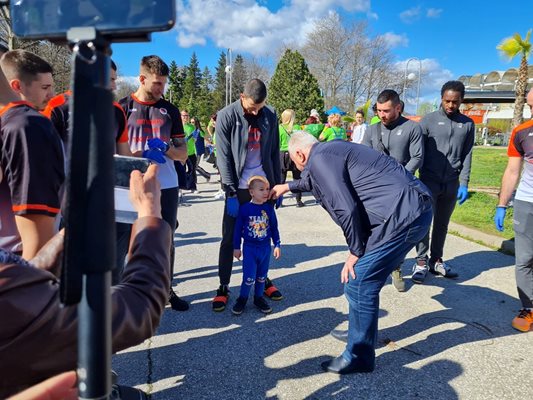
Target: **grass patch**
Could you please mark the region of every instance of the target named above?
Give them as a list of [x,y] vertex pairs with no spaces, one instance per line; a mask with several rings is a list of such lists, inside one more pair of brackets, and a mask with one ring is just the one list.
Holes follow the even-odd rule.
[[512,224],[513,208],[508,208],[503,232],[497,231],[494,226],[494,219],[495,208],[497,201],[494,197],[485,193],[475,192],[470,192],[468,200],[464,204],[456,206],[451,218],[453,222],[479,230],[485,233],[495,235],[507,239],[514,237],[514,233]]
[[499,189],[501,184],[501,180],[508,161],[507,150],[505,147],[475,147],[473,151],[473,158],[469,186],[474,187],[491,187]]

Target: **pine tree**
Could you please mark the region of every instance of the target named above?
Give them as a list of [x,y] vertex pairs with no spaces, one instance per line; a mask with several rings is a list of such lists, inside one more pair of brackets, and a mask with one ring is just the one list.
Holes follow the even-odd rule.
[[213,105],[215,112],[225,107],[225,103],[226,101],[225,97],[226,79],[226,75],[225,70],[227,61],[226,54],[223,50],[220,54],[215,72],[214,83],[214,89],[212,93]]
[[209,117],[216,111],[213,105],[213,98],[212,93],[213,79],[210,71],[208,67],[205,67],[202,73],[199,91],[199,94],[197,100],[197,112],[195,116],[200,119],[205,127],[209,121]]
[[296,121],[303,124],[311,109],[323,110],[324,104],[316,78],[311,74],[303,57],[298,51],[293,51],[287,49],[277,65],[269,86],[268,97],[267,99],[268,103],[275,107],[279,115],[286,109],[293,109],[296,114]]
[[174,60],[170,62],[169,68],[168,91],[167,96],[168,100],[177,106],[179,106],[179,102],[183,95],[183,85],[185,77],[185,71],[183,67],[179,67]]
[[200,86],[201,74],[197,57],[193,51],[189,64],[186,68],[186,75],[183,84],[183,90],[181,98],[179,100],[180,109],[186,109],[190,113],[194,115],[196,110],[195,100],[197,98]]
[[240,95],[243,91],[247,80],[247,73],[244,60],[242,55],[238,54],[236,57],[232,67],[233,67],[232,72],[232,91],[231,100],[232,102],[238,99]]

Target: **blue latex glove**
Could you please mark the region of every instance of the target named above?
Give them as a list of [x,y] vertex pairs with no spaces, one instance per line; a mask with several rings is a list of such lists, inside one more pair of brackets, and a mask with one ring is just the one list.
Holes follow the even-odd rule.
[[158,150],[163,153],[166,153],[170,147],[169,144],[163,141],[159,138],[152,138],[147,141],[148,148],[151,150]]
[[150,149],[148,150],[144,150],[141,156],[157,163],[162,164],[166,163],[166,160],[164,156],[164,153],[157,149]]
[[275,204],[275,209],[277,209],[281,207],[283,200],[283,195],[282,195],[278,197]]
[[459,203],[460,206],[462,204],[467,200],[468,196],[468,187],[463,185],[460,185],[460,186],[457,193],[457,199]]
[[501,232],[502,231],[504,230],[504,221],[506,213],[506,208],[504,207],[496,207],[496,211],[494,219],[495,226],[497,230]]
[[240,205],[238,200],[237,197],[228,197],[226,200],[226,211],[228,215],[235,218],[238,216],[239,208]]

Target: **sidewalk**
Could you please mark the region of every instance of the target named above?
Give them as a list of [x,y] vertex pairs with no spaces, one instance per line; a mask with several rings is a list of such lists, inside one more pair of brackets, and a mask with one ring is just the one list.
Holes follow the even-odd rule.
[[[186,195],[186,202],[179,210],[180,227],[176,235],[176,273],[174,282],[178,293],[191,303],[191,309],[183,313],[166,310],[156,336],[143,344],[115,356],[113,362],[122,384],[134,385],[152,394],[152,399],[220,400],[233,399],[448,399],[527,399],[533,392],[533,356],[533,333],[519,333],[511,328],[510,322],[520,307],[517,298],[512,257],[452,235],[448,235],[445,256],[461,276],[455,281],[429,276],[426,284],[413,286],[409,280],[406,293],[397,293],[390,283],[382,289],[376,371],[371,374],[340,376],[322,372],[320,362],[342,353],[344,345],[329,336],[330,329],[346,327],[347,306],[339,276],[347,248],[341,231],[322,208],[316,205],[310,196],[305,196],[306,208],[295,208],[295,199],[288,197],[278,212],[282,242],[282,258],[272,262],[270,276],[286,297],[281,302],[270,302],[275,312],[265,317],[250,305],[241,316],[234,316],[229,309],[221,313],[211,311],[211,300],[218,285],[217,264],[223,202],[212,198],[220,185],[200,183],[200,195]],[[241,262],[234,264],[230,308],[236,298],[241,277]],[[409,274],[414,260],[412,252],[403,267],[404,274]]]

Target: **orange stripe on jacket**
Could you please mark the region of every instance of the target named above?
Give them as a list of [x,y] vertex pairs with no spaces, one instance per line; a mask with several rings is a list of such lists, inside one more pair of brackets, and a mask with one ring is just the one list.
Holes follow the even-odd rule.
[[51,213],[58,214],[60,210],[59,208],[55,208],[40,204],[23,204],[21,205],[13,205],[12,207],[12,211],[14,212],[18,212],[28,210],[35,210],[46,211]]

